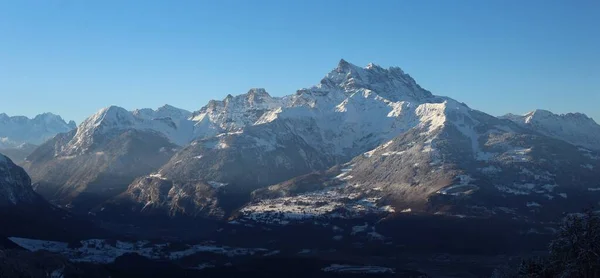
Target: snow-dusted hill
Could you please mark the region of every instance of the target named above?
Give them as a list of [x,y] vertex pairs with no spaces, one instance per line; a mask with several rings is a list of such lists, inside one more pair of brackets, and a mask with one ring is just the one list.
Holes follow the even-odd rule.
[[579,113],[555,114],[549,111],[543,110],[536,110],[523,115],[508,114],[500,118],[508,119],[520,125],[536,131],[548,136],[563,140],[576,145],[595,150],[600,150],[600,126],[592,119],[583,114]]
[[46,113],[38,115],[32,119],[22,116],[14,116],[10,117],[2,112],[0,115],[0,149],[16,148],[25,143],[38,145],[53,137],[59,133],[67,132],[75,128],[75,123],[71,121],[67,123],[60,116],[50,113]]

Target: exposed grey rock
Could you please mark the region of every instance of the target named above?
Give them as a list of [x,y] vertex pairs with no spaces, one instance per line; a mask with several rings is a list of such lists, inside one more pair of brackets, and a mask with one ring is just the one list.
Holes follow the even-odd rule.
[[7,157],[1,154],[0,155],[0,207],[14,206],[19,205],[30,205],[39,203],[41,200],[31,187],[31,180],[25,171],[20,167],[16,165]]

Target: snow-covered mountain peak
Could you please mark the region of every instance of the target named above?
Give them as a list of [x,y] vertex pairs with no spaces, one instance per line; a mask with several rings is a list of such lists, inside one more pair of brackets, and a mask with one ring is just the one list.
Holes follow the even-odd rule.
[[68,123],[64,121],[62,117],[51,113],[45,113],[38,115],[31,119],[24,116],[9,116],[4,113],[0,113],[0,143],[0,148],[13,148],[25,143],[36,144],[40,144],[60,133],[67,132],[75,128],[75,124],[72,120]]
[[182,109],[166,104],[154,110],[149,108],[137,109],[131,112],[136,116],[152,120],[153,119],[166,118],[170,118],[175,121],[186,119],[190,117],[192,113],[186,110]]
[[23,122],[28,120],[30,119],[24,116],[10,116],[5,113],[1,113],[0,116],[0,122]]
[[592,118],[583,113],[576,112],[574,113],[568,113],[564,115],[567,118],[576,120],[581,121],[588,122],[592,122],[597,124]]
[[102,109],[82,122],[79,126],[75,135],[63,150],[58,156],[70,156],[87,152],[98,139],[103,137],[108,133],[113,133],[132,129],[158,132],[166,137],[174,144],[182,145],[191,141],[193,134],[192,130],[193,124],[188,118],[191,112],[168,105],[166,105],[155,110],[151,109],[138,109],[130,112],[123,108],[114,105]]
[[527,113],[523,115],[517,115],[510,113],[503,116],[500,118],[508,119],[526,124],[546,124],[562,122],[569,122],[570,124],[581,125],[589,125],[593,126],[597,124],[593,119],[582,113],[577,113],[555,114],[550,111],[541,109],[537,109]]
[[71,155],[87,151],[90,148],[94,141],[94,137],[102,134],[110,130],[124,129],[135,125],[136,120],[133,114],[125,109],[124,108],[112,105],[108,107],[103,108],[83,121],[79,126],[75,135],[66,147],[63,154],[66,155]]
[[368,70],[375,68],[381,68],[380,66],[373,63],[370,63],[364,68]]
[[105,127],[107,128],[119,126],[129,126],[134,124],[135,120],[132,114],[124,108],[113,105],[102,109],[90,117],[85,120],[81,125],[84,129],[94,127]]
[[264,108],[270,109],[280,105],[275,98],[271,97],[269,93],[263,88],[252,88],[245,94],[241,95],[241,97],[245,98],[246,104],[250,106],[256,106],[267,105]]
[[596,124],[596,122],[583,113],[577,113],[555,114],[546,110],[538,109],[528,113],[524,115],[526,124],[527,123],[561,119],[562,120],[569,121],[573,123],[584,124]]
[[156,109],[159,110],[157,111],[166,110],[170,111],[173,110],[181,110],[186,111],[183,109],[181,109],[168,104],[166,104]]
[[555,114],[550,111],[538,109],[521,116],[512,114],[508,114],[500,118],[510,120],[522,126],[536,131],[548,136],[563,140],[573,144],[596,150],[600,150],[600,126],[595,121],[584,114],[580,113]]
[[199,135],[208,135],[221,132],[234,131],[242,129],[247,126],[255,124],[263,115],[269,111],[276,110],[284,105],[282,99],[272,97],[262,88],[253,88],[246,93],[235,96],[229,95],[222,101],[212,100],[205,106],[193,113],[190,119],[196,123],[196,128],[195,133]]
[[522,116],[525,118],[523,119],[525,123],[530,123],[538,121],[544,121],[555,117],[560,115],[555,115],[555,114],[549,111],[540,109],[535,109],[537,110],[531,111]]
[[397,67],[386,69],[372,63],[363,68],[350,63],[342,59],[336,68],[326,75],[317,86],[311,88],[312,90],[329,91],[341,91],[350,94],[358,91],[367,89],[373,91],[385,98],[393,101],[406,100],[422,100],[433,96],[430,92],[420,87],[413,78]]
[[171,105],[166,104],[155,110],[155,111],[160,114],[169,114],[170,117],[174,116],[178,118],[182,116],[183,117],[190,116],[191,112],[184,109],[178,108]]
[[342,59],[341,59],[338,64],[336,68],[333,71],[340,73],[346,73],[344,74],[351,73],[355,73],[361,70],[362,69],[358,66],[348,62],[346,60]]
[[271,97],[268,93],[264,88],[252,88],[247,92],[247,96],[250,101],[253,101],[254,99],[271,98]]
[[279,105],[277,98],[273,98],[267,93],[265,89],[261,88],[251,88],[247,93],[234,96],[229,93],[222,101],[214,100],[210,100],[208,104],[200,109],[199,111],[194,112],[193,118],[197,117],[198,115],[206,112],[210,110],[231,109],[235,109],[239,108],[243,109],[247,106],[251,107],[258,106],[265,106],[260,108],[271,108],[275,107]]
[[47,120],[56,119],[63,120],[62,117],[59,116],[49,112],[47,112],[40,114],[37,115],[32,119],[40,121],[41,120]]

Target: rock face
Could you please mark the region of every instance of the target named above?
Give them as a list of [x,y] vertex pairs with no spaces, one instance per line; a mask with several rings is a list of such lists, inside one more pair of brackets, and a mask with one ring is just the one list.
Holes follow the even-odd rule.
[[505,115],[502,118],[508,119],[517,123],[522,126],[536,131],[548,136],[562,140],[586,148],[596,150],[600,150],[600,126],[592,119],[581,113],[570,113],[558,115],[546,110],[535,110],[522,116],[510,114]]
[[62,210],[51,205],[32,189],[30,178],[22,168],[16,165],[8,158],[0,153],[0,228],[0,253],[2,248],[4,238],[8,236],[21,236],[37,238],[68,240],[89,236],[93,237],[98,236],[106,235],[106,233],[98,229],[88,222],[80,219]]
[[16,116],[10,117],[2,112],[0,115],[0,149],[16,148],[21,145],[26,143],[38,145],[50,139],[59,133],[68,132],[76,127],[74,121],[66,122],[59,116],[50,113],[46,113],[38,115],[32,119],[22,116]]
[[32,205],[40,202],[41,200],[31,187],[31,180],[25,171],[20,167],[16,165],[7,157],[1,154],[0,155],[0,207],[4,207],[20,205]]

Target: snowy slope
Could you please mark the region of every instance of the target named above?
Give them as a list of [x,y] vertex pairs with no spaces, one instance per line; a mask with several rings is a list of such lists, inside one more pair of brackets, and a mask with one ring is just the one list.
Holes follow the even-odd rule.
[[359,218],[367,214],[374,214],[383,217],[395,213],[425,213],[461,217],[507,217],[513,219],[557,219],[566,212],[579,212],[586,204],[598,202],[594,186],[600,178],[600,157],[598,153],[531,131],[509,121],[505,121],[469,108],[465,105],[451,100],[447,100],[442,103],[423,103],[415,109],[419,124],[375,148],[358,156],[339,167],[334,167],[327,171],[299,177],[252,192],[254,200],[241,209],[240,221],[247,223],[258,222],[278,225],[296,222],[326,221],[335,218]]
[[[320,150],[340,155],[350,151],[353,155],[363,150],[363,145],[371,146],[409,127],[415,123],[397,119],[403,118],[403,111],[425,100],[441,103],[442,98],[436,98],[428,91],[422,88],[408,75],[398,68],[384,69],[371,63],[364,69],[342,60],[337,67],[324,77],[318,85],[300,90],[295,94],[280,98],[272,97],[263,89],[252,89],[244,94],[236,96],[229,95],[222,101],[211,100],[208,105],[193,113],[170,106],[165,106],[156,110],[141,109],[130,112],[120,107],[112,106],[101,110],[87,119],[80,125],[74,138],[64,149],[64,155],[72,155],[84,152],[91,147],[94,141],[94,136],[126,129],[153,130],[162,134],[178,145],[184,145],[197,138],[205,138],[235,132],[241,132],[247,127],[267,124],[277,119],[285,119],[297,134],[306,134],[303,138],[310,145]],[[306,128],[317,128],[323,131],[318,134],[306,132]],[[373,113],[368,118],[360,115],[366,111]]]
[[67,132],[75,128],[75,124],[72,120],[68,123],[63,120],[60,116],[49,113],[46,113],[38,115],[32,119],[22,116],[16,116],[10,117],[2,112],[0,115],[0,149],[9,148],[15,148],[26,143],[38,145],[60,133]]
[[[171,160],[155,174],[138,180],[130,186],[128,193],[136,202],[170,207],[167,212],[182,206],[172,203],[152,200],[174,200],[165,196],[161,197],[157,185],[168,184],[174,189],[188,187],[186,204],[206,204],[223,203],[213,199],[214,191],[224,190],[245,192],[317,170],[323,170],[337,163],[343,163],[358,155],[373,149],[392,138],[417,126],[429,126],[433,129],[444,124],[445,111],[471,110],[466,106],[448,98],[435,96],[415,83],[413,79],[398,68],[385,69],[371,64],[363,69],[342,60],[318,85],[300,90],[296,94],[280,98],[273,98],[261,91],[252,90],[247,94],[236,97],[229,96],[222,102],[213,102],[194,115],[192,119],[222,132],[215,136],[196,140],[176,154]],[[207,190],[207,194],[190,193],[189,188],[200,182],[228,184],[222,189]],[[252,96],[261,100],[258,104],[250,101]],[[186,212],[197,210],[187,207]]]
[[172,143],[182,146],[187,144],[195,138],[204,138],[214,136],[225,132],[238,131],[249,125],[253,125],[260,117],[266,111],[280,107],[282,103],[280,99],[270,97],[263,89],[252,89],[248,93],[234,97],[230,95],[222,101],[213,101],[198,111],[194,113],[168,105],[153,110],[147,108],[128,111],[121,107],[113,106],[102,109],[81,123],[74,138],[65,146],[62,155],[69,156],[84,153],[92,147],[96,138],[118,133],[125,130],[131,129],[156,132],[168,138]]
[[551,137],[566,141],[573,144],[596,150],[600,150],[600,126],[592,119],[583,114],[579,113],[555,114],[549,111],[543,110],[536,110],[523,115],[519,115],[509,114],[502,117],[508,119],[521,125]]
[[195,129],[194,133],[199,137],[205,137],[208,135],[214,135],[224,132],[232,132],[241,130],[247,126],[254,125],[261,118],[264,113],[280,108],[284,105],[284,100],[280,98],[272,98],[263,88],[255,88],[242,95],[234,96],[229,95],[222,101],[211,100],[208,105],[193,113],[191,120],[195,122]]
[[[361,67],[342,61],[317,84],[283,97],[272,97],[263,89],[253,89],[242,95],[228,96],[222,101],[212,101],[194,113],[168,106],[155,110],[143,109],[130,112],[114,106],[102,110],[82,123],[73,137],[49,149],[58,150],[57,163],[64,169],[76,166],[63,162],[87,152],[105,141],[117,144],[115,138],[127,130],[138,130],[162,136],[182,147],[174,155],[157,153],[158,161],[170,157],[161,167],[155,163],[144,169],[145,175],[123,179],[131,181],[127,190],[111,203],[128,203],[127,210],[162,211],[172,214],[206,215],[223,217],[253,190],[266,188],[317,171],[323,171],[337,164],[354,163],[344,166],[348,171],[318,178],[320,182],[333,179],[342,187],[330,190],[317,186],[318,191],[300,198],[300,204],[313,197],[318,205],[321,199],[334,198],[326,211],[335,213],[339,207],[352,208],[347,216],[364,213],[389,213],[387,206],[405,203],[415,207],[394,207],[394,211],[434,209],[429,201],[441,196],[469,196],[473,192],[511,194],[525,190],[543,192],[553,198],[562,197],[547,190],[554,183],[534,179],[557,169],[571,169],[559,179],[564,180],[580,179],[583,187],[596,188],[589,180],[597,166],[597,153],[590,147],[579,151],[572,145],[549,137],[559,138],[575,144],[584,137],[588,142],[584,146],[592,146],[596,124],[588,118],[577,114],[554,117],[539,111],[525,117],[508,116],[513,122],[497,118],[475,110],[451,98],[436,96],[418,85],[412,77],[395,67],[385,69],[373,64]],[[493,171],[510,171],[516,183],[494,180]],[[265,193],[267,197],[286,198],[290,188],[277,187]],[[512,173],[528,162],[536,166],[522,170],[534,173],[524,178]],[[55,168],[45,165],[41,174],[33,177],[42,180]],[[139,153],[118,153],[132,162],[139,160]],[[67,178],[70,184],[81,184],[81,176],[91,176],[87,173]],[[293,202],[297,200],[277,199],[263,202],[278,207],[279,202]],[[368,190],[355,190],[352,181],[368,184]],[[99,149],[94,157],[104,158],[112,153]],[[574,148],[577,155],[563,157],[564,152]],[[561,152],[550,152],[535,146],[553,147]],[[534,197],[521,204],[544,203]],[[473,180],[490,185],[483,190]],[[466,209],[466,205],[455,210],[445,209],[451,213]],[[371,199],[357,198],[353,194],[361,194]],[[149,134],[138,134],[132,138],[145,137]],[[554,156],[563,158],[551,164]],[[265,208],[258,200],[257,208]]]
[[424,89],[419,86],[412,77],[405,73],[398,67],[393,67],[386,69],[371,63],[365,67],[361,68],[342,59],[339,63],[337,67],[323,78],[319,84],[309,89],[318,92],[326,92],[340,90],[344,92],[348,95],[364,90],[376,91],[382,97],[393,101],[406,100],[418,100],[432,97],[432,93]]
[[192,112],[169,105],[165,105],[154,110],[149,108],[137,109],[131,112],[136,116],[150,120],[164,118],[170,118],[175,120],[186,119],[191,115]]
[[31,176],[36,191],[55,204],[66,206],[85,211],[96,202],[101,202],[122,192],[137,177],[149,174],[167,162],[180,145],[188,144],[193,134],[193,122],[189,120],[190,112],[166,105],[155,110],[147,109],[128,111],[120,107],[112,106],[103,109],[83,121],[76,130],[61,134],[41,145],[29,155],[23,165]]
[[363,68],[341,60],[336,68],[329,73],[316,85],[306,89],[301,89],[294,94],[280,99],[281,106],[264,113],[254,125],[265,124],[277,120],[286,122],[291,132],[301,137],[307,144],[325,154],[347,158],[374,146],[417,124],[420,120],[414,114],[416,107],[422,103],[442,103],[444,98],[436,97],[421,87],[408,75],[399,68],[394,67],[387,69],[371,64]]
[[[224,133],[241,132],[246,127],[268,124],[278,119],[287,122],[292,132],[300,136],[311,146],[327,153],[342,155],[349,151],[353,153],[361,151],[365,145],[373,145],[415,124],[414,119],[402,119],[406,110],[423,101],[443,102],[442,98],[435,97],[428,91],[420,87],[412,78],[397,67],[387,69],[371,64],[363,68],[341,60],[337,67],[329,73],[316,85],[299,91],[292,95],[276,98],[272,97],[263,89],[252,89],[248,93],[237,96],[228,96],[222,101],[212,101],[200,110],[194,113],[191,118],[195,123],[194,137],[207,137]],[[369,115],[363,115],[368,111]]]
[[116,106],[110,106],[99,111],[82,122],[78,127],[75,135],[62,149],[60,156],[69,156],[82,154],[89,150],[96,143],[103,138],[117,135],[124,131],[134,129],[134,130],[151,131],[156,132],[166,137],[174,144],[181,145],[188,143],[192,138],[193,123],[187,119],[191,113],[171,106],[164,106],[156,110],[148,109],[142,109],[131,112]]

